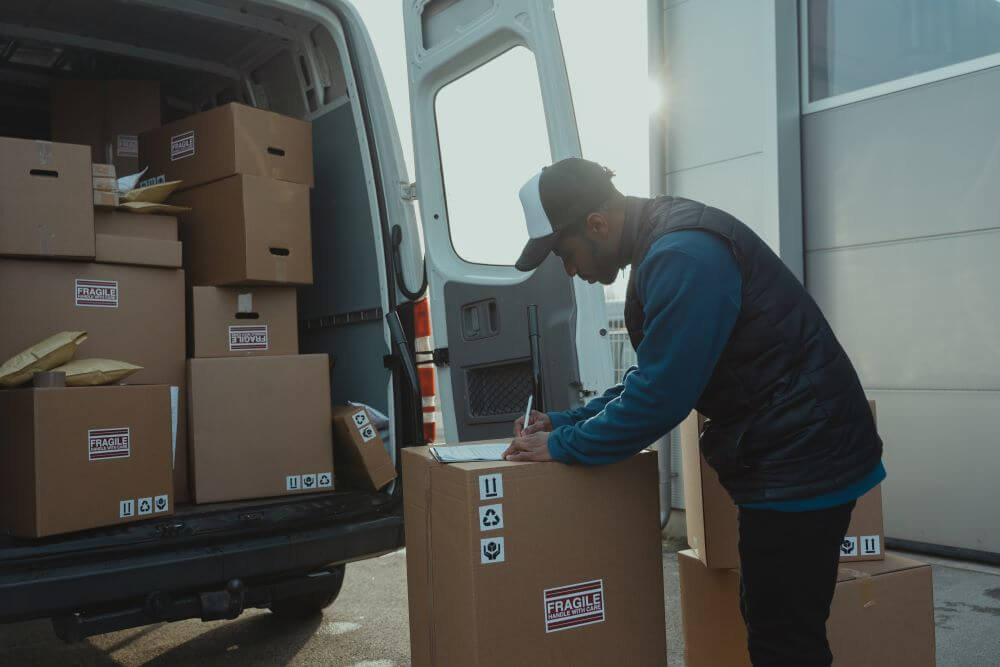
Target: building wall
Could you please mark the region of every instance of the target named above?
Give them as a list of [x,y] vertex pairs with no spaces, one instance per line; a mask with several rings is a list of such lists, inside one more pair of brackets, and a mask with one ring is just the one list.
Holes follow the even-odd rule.
[[1000,91],[1000,69],[993,68],[806,115],[801,122],[805,202],[806,282],[856,366],[867,391],[877,402],[889,476],[884,486],[886,533],[897,538],[1000,553],[1000,531],[995,530],[994,508],[1000,505],[1000,486],[995,482],[1000,463],[996,418],[1000,411],[1000,260]]

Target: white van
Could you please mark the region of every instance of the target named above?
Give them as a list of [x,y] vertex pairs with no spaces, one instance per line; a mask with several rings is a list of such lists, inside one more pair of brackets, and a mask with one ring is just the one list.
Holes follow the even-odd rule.
[[[567,279],[558,260],[550,259],[531,275],[519,274],[511,266],[474,263],[457,251],[436,115],[437,93],[473,70],[514,53],[534,66],[527,79],[540,91],[549,146],[517,176],[522,180],[546,162],[581,153],[551,0],[405,0],[405,20],[417,178],[414,186],[406,174],[394,119],[372,43],[356,10],[345,0],[20,0],[0,4],[0,136],[48,139],[49,83],[56,78],[159,79],[167,121],[233,101],[312,121],[316,180],[311,200],[315,284],[299,292],[300,352],[324,352],[333,357],[333,401],[362,401],[390,415],[394,446],[424,444],[418,365],[435,364],[445,437],[450,441],[506,437],[533,390],[545,409],[569,409],[612,383],[602,288]],[[399,483],[380,493],[341,492],[320,496],[178,508],[175,517],[39,540],[0,537],[0,622],[52,617],[57,633],[67,641],[142,624],[191,618],[235,618],[247,607],[269,607],[275,612],[297,614],[319,610],[335,599],[344,575],[344,563],[384,553],[404,544]],[[494,211],[516,201],[516,186],[493,179],[484,153],[480,172],[465,171],[483,194],[476,220],[463,208],[465,228],[491,225]],[[418,355],[414,349],[414,302],[428,293],[435,348]],[[541,336],[533,374],[527,306],[537,306]],[[493,137],[522,132],[523,127],[477,127]],[[418,232],[413,200],[419,201],[424,234]]]

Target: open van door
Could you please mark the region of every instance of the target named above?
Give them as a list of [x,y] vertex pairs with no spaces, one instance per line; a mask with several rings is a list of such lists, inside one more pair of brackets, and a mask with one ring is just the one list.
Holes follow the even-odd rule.
[[564,411],[609,386],[612,377],[602,288],[568,278],[559,259],[551,257],[531,274],[520,273],[512,266],[528,238],[517,189],[545,164],[581,153],[570,90],[551,0],[404,0],[403,5],[418,197],[427,252],[428,281],[445,435],[449,442],[509,437],[512,423],[524,410],[533,385],[527,314],[528,304],[538,305],[543,409]]

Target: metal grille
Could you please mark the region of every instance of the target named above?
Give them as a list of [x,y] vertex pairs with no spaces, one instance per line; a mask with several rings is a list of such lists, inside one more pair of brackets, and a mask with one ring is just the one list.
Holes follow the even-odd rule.
[[528,396],[533,392],[530,361],[523,361],[465,370],[471,417],[482,417],[517,414],[525,409]]

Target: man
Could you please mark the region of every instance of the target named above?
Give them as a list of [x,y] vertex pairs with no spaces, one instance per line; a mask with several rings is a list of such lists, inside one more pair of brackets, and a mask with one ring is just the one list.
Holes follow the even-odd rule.
[[568,275],[609,285],[624,266],[631,265],[624,319],[638,359],[620,384],[585,406],[562,413],[533,413],[526,428],[520,419],[505,458],[515,461],[555,461],[580,464],[607,464],[629,457],[671,430],[695,408],[707,418],[700,448],[739,507],[742,614],[747,627],[750,656],[754,665],[831,665],[832,658],[824,629],[835,587],[839,553],[856,499],[883,480],[882,445],[856,372],[815,302],[785,265],[751,229],[727,213],[690,200],[667,196],[654,199],[624,197],[613,186],[609,169],[575,157],[543,169],[519,191],[531,238],[516,265],[522,272],[536,268],[551,251],[561,259]]

